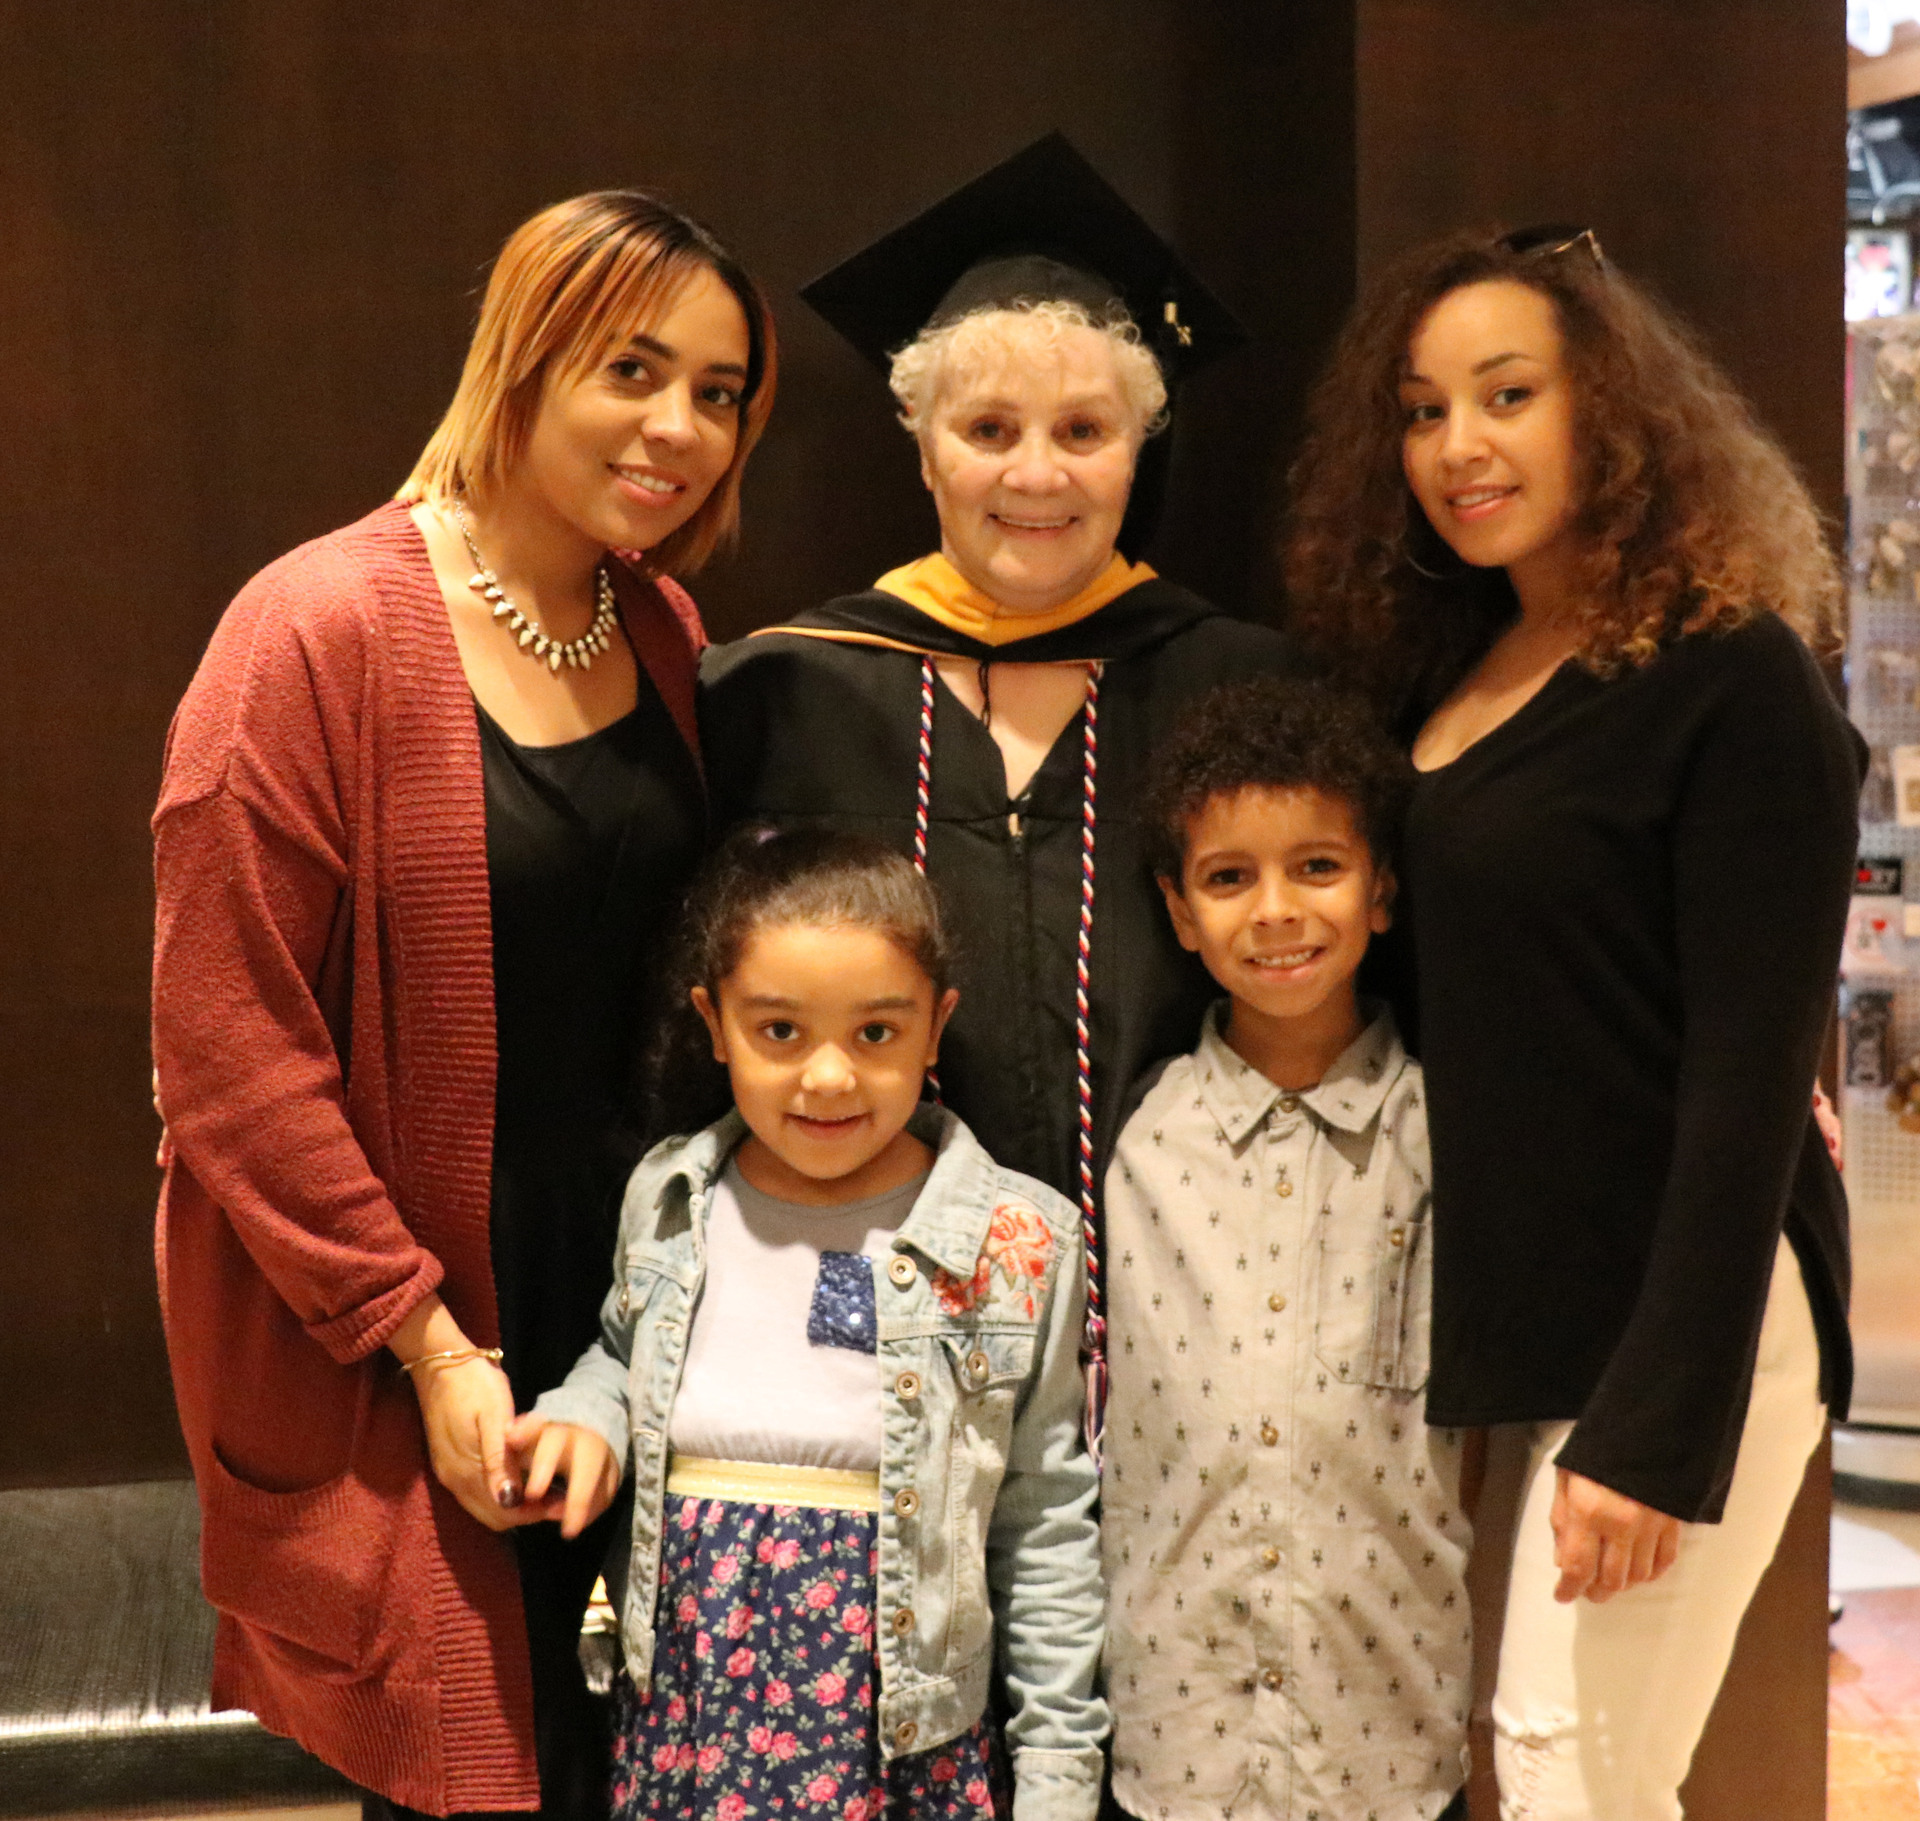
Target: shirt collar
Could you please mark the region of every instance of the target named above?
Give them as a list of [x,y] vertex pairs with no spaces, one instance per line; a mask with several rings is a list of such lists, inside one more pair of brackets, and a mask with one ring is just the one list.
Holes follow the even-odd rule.
[[[908,1245],[956,1275],[969,1277],[986,1240],[994,1207],[1004,1198],[1002,1173],[962,1121],[945,1108],[923,1103],[911,1116],[908,1128],[936,1153],[927,1182],[892,1243],[896,1250]],[[709,1196],[749,1129],[736,1109],[703,1131],[678,1142],[657,1179],[644,1190],[655,1206],[680,1182],[679,1192],[697,1201]]]
[[1221,1000],[1209,1010],[1195,1054],[1199,1095],[1230,1142],[1238,1147],[1266,1118],[1283,1097],[1305,1106],[1321,1123],[1354,1133],[1365,1132],[1377,1117],[1385,1098],[1408,1062],[1390,1012],[1382,1005],[1372,1005],[1368,1026],[1331,1065],[1315,1088],[1286,1091],[1246,1063],[1229,1045],[1221,1031],[1229,1001]]
[[957,1277],[970,1277],[988,1236],[994,1207],[1004,1198],[1002,1174],[966,1125],[953,1113],[942,1107],[923,1103],[909,1121],[909,1130],[936,1151],[929,1178],[906,1221],[894,1236],[895,1251],[910,1245]]

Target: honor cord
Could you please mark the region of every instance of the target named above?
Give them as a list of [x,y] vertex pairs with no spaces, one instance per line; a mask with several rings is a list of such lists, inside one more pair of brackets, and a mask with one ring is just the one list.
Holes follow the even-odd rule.
[[[1100,663],[1087,665],[1088,680],[1083,712],[1081,882],[1075,964],[1076,1095],[1079,1202],[1083,1226],[1087,1279],[1087,1309],[1082,1348],[1087,1381],[1085,1431],[1089,1452],[1099,1468],[1107,1386],[1107,1371],[1098,1207],[1094,1167],[1092,1075],[1090,1036],[1090,960],[1095,901]],[[922,655],[913,864],[926,876],[936,670],[932,656]],[[937,1071],[929,1071],[928,1080],[937,1101],[940,1093]]]

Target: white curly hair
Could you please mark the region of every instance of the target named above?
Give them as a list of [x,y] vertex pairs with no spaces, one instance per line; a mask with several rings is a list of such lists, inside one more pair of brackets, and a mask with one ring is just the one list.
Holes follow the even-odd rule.
[[889,384],[900,407],[900,422],[917,437],[923,436],[938,400],[949,387],[998,366],[1053,353],[1070,332],[1091,329],[1111,343],[1116,376],[1142,442],[1167,423],[1167,390],[1158,360],[1130,319],[1103,320],[1078,303],[1057,299],[982,305],[951,321],[927,328],[893,355]]

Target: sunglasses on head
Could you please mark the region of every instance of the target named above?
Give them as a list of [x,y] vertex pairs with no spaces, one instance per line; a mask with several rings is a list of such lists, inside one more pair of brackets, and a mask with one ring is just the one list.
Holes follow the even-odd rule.
[[1565,223],[1549,223],[1518,229],[1497,238],[1494,244],[1497,249],[1520,258],[1545,258],[1583,248],[1598,270],[1605,270],[1605,261],[1598,235],[1590,228],[1583,228]]

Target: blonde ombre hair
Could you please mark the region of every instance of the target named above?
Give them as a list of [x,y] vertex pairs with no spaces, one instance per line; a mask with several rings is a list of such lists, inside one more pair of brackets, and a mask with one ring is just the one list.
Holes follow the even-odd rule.
[[680,287],[702,270],[713,272],[738,300],[748,325],[749,351],[735,451],[725,472],[693,516],[643,555],[650,571],[690,574],[737,534],[741,472],[769,417],[775,391],[776,345],[772,315],[756,283],[705,227],[641,191],[609,189],[552,204],[511,234],[494,264],[454,399],[396,497],[403,503],[444,504],[461,497],[481,500],[508,480],[526,446],[549,382],[579,376],[666,307]]

